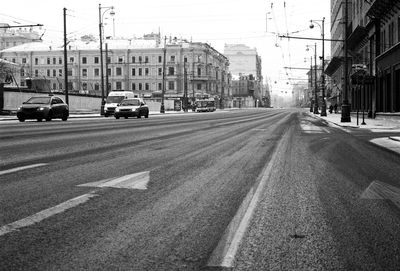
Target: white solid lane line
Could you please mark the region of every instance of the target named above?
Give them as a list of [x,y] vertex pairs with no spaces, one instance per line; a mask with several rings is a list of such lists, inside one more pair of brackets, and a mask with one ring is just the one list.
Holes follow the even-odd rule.
[[122,177],[107,179],[100,181],[89,183],[79,185],[77,186],[92,187],[100,187],[98,188],[107,187],[117,188],[134,189],[138,189],[143,190],[147,189],[147,184],[150,180],[150,172],[148,171],[144,171],[146,172],[141,172],[123,176]]
[[98,196],[92,192],[91,193],[85,194],[69,200],[58,205],[39,212],[33,215],[0,227],[0,236],[7,234],[20,228],[26,227],[32,225],[52,216],[63,212],[68,209],[72,208],[76,206],[84,203],[93,197]]
[[279,142],[268,164],[264,169],[261,175],[261,179],[256,187],[251,188],[234,217],[226,229],[223,236],[214,250],[207,264],[210,267],[222,267],[229,268],[233,267],[234,260],[240,244],[244,236],[260,198],[265,188],[268,184],[272,170],[278,160],[278,156],[280,155],[284,145],[288,140],[288,136],[286,133]]
[[34,164],[26,166],[14,168],[12,169],[1,171],[0,170],[0,175],[8,174],[11,173],[24,170],[47,165],[46,163],[40,163],[38,164]]

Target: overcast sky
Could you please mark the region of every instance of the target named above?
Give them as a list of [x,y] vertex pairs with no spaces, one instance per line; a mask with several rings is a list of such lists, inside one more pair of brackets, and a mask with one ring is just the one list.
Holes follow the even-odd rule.
[[[319,27],[309,30],[310,19],[321,20],[325,16],[325,32],[326,38],[330,38],[330,0],[324,0],[267,0],[165,0],[119,0],[102,2],[90,0],[42,0],[38,1],[24,0],[12,0],[3,5],[0,14],[0,22],[6,22],[12,25],[25,24],[43,24],[44,28],[38,29],[43,35],[43,40],[63,40],[63,7],[67,8],[67,26],[68,38],[78,38],[86,34],[92,34],[98,37],[99,11],[99,3],[104,7],[115,6],[115,17],[109,16],[107,11],[104,15],[105,31],[105,36],[112,36],[114,27],[116,37],[139,37],[147,33],[156,32],[160,30],[162,35],[185,38],[192,41],[206,42],[223,54],[224,44],[242,43],[256,48],[263,61],[263,76],[269,78],[273,91],[285,93],[298,78],[302,82],[306,77],[304,70],[287,69],[283,67],[309,67],[312,50],[306,51],[306,44],[314,44],[314,41],[278,38],[276,33],[318,38],[322,35]],[[325,43],[325,55],[330,55],[330,43]],[[317,40],[317,52],[321,55],[321,42]]]

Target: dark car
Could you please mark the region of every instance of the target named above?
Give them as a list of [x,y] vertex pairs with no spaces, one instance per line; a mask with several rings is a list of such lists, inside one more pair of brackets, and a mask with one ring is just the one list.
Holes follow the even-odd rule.
[[118,119],[121,117],[127,118],[130,117],[134,117],[141,118],[141,115],[148,119],[149,113],[149,108],[141,98],[132,98],[128,99],[124,99],[116,108],[114,114],[115,118]]
[[17,113],[17,117],[21,123],[27,119],[37,119],[37,121],[42,121],[43,118],[47,121],[50,121],[55,118],[60,118],[64,121],[68,120],[69,114],[69,108],[67,104],[60,98],[55,96],[50,95],[48,96],[40,96],[32,97],[25,102],[18,108]]

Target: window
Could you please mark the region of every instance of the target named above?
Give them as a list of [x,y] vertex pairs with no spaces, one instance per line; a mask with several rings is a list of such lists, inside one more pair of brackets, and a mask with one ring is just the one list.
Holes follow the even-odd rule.
[[123,63],[124,62],[123,57],[118,57],[118,63]]
[[149,90],[150,88],[149,83],[145,83],[145,90]]
[[87,77],[87,69],[82,69],[82,77]]
[[50,58],[47,58],[47,64],[50,65],[51,63],[51,62]]
[[39,59],[37,58],[35,58],[35,65],[39,65]]
[[22,58],[22,64],[26,64],[27,63],[27,59],[26,58]]
[[139,63],[142,63],[142,56],[139,56]]
[[174,74],[174,67],[169,67],[168,70],[168,74],[169,76],[173,76]]
[[83,83],[82,84],[82,88],[83,90],[87,90],[87,83],[85,82]]
[[53,69],[53,77],[57,77],[57,70]]
[[99,64],[99,57],[94,57],[94,62],[95,64]]
[[197,71],[197,75],[200,76],[201,76],[201,68],[198,68]]
[[60,69],[59,69],[58,73],[59,71],[59,76],[62,77],[63,75],[63,71],[64,70]]
[[161,63],[162,61],[162,56],[158,56],[158,62]]
[[149,59],[148,56],[145,56],[145,63],[149,63]]
[[73,76],[73,72],[72,69],[68,69],[68,76]]
[[36,78],[37,77],[39,76],[39,70],[36,69],[34,73]]
[[149,76],[149,69],[147,68],[145,68],[145,76]]
[[97,77],[99,76],[100,72],[101,71],[97,68],[95,68],[94,71],[94,76]]
[[136,84],[134,83],[132,83],[132,89],[133,91],[136,90]]
[[62,59],[63,58],[59,57],[59,62],[60,66],[62,63]]
[[57,60],[54,56],[53,61],[53,65],[56,65],[57,64]]
[[108,68],[107,73],[108,76],[111,76],[112,75],[112,71],[111,68]]
[[175,62],[175,56],[173,54],[171,57],[170,55],[170,60],[171,62]]
[[173,81],[168,81],[168,90],[174,90],[175,88],[175,82]]
[[87,58],[86,57],[82,57],[82,64],[87,64]]
[[202,88],[202,84],[197,84],[197,90],[201,90]]
[[111,57],[107,57],[107,61],[106,59],[107,63],[106,61],[107,64],[111,63]]
[[47,76],[50,77],[51,72],[48,68],[47,72]]
[[12,60],[13,63],[16,63],[16,59],[14,57]]
[[74,63],[74,57],[70,57],[69,59],[70,61],[68,62],[73,63]]
[[122,68],[121,67],[117,67],[116,70],[116,74],[117,76],[121,76],[122,74]]
[[132,58],[132,63],[135,63],[136,61],[136,57],[134,55]]
[[118,81],[116,83],[116,88],[117,90],[121,90],[122,88],[122,82]]
[[25,70],[23,69],[20,70],[20,75],[23,76],[25,76]]
[[160,90],[161,92],[162,88],[162,83],[158,83],[158,90]]
[[158,75],[161,76],[162,76],[162,68],[158,68]]
[[139,83],[138,86],[139,86],[139,90],[142,90],[142,83]]
[[188,58],[186,57],[184,57],[184,62],[187,63],[188,62]]
[[136,76],[136,69],[134,68],[132,68],[132,76]]
[[139,68],[138,73],[139,76],[142,76],[142,68]]
[[94,90],[98,91],[99,89],[100,91],[100,87],[99,83],[95,83],[94,88]]

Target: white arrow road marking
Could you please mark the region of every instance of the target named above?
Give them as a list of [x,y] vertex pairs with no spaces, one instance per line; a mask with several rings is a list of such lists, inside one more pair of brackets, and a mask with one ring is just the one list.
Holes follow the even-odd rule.
[[[69,209],[77,206],[86,202],[91,198],[97,196],[96,191],[92,191],[88,193],[69,200],[62,203],[53,207],[46,209],[35,214],[14,222],[8,224],[0,227],[0,236],[7,234],[20,228],[26,227],[34,224],[39,222],[52,216],[63,212]],[[108,179],[96,182],[79,185],[77,186],[93,187],[97,187],[101,188],[106,187],[120,188],[131,189],[138,189],[142,190],[147,189],[147,184],[150,179],[150,171],[145,171],[147,172],[142,172],[128,175],[117,178]]]
[[373,181],[363,193],[362,192],[361,198],[364,199],[386,200],[388,200],[392,201],[399,209],[400,207],[400,188],[398,188],[380,181]]
[[88,183],[79,185],[77,186],[92,187],[100,187],[98,188],[105,187],[121,188],[130,189],[140,189],[142,190],[147,189],[147,183],[149,182],[150,178],[150,171],[145,171],[147,172],[143,172],[132,174],[117,178],[108,179],[96,182]]
[[0,175],[2,175],[15,172],[27,169],[36,168],[34,167],[39,167],[47,165],[46,163],[38,163],[40,164],[36,164],[25,166],[19,167],[7,170],[1,171],[0,170]]
[[385,138],[377,138],[370,140],[370,142],[383,147],[389,149],[398,153],[400,153],[400,143],[387,137],[383,137]]
[[84,203],[93,197],[98,196],[92,193],[88,193],[69,200],[58,205],[39,212],[35,214],[9,224],[0,227],[0,236],[7,234],[20,228],[25,227],[32,225],[52,216],[63,212],[68,209],[72,208],[76,206]]

